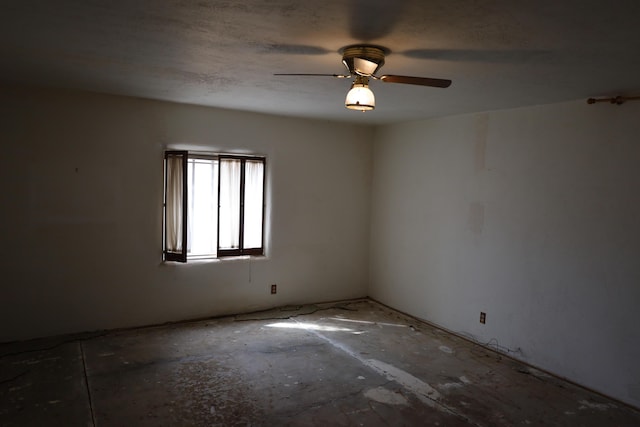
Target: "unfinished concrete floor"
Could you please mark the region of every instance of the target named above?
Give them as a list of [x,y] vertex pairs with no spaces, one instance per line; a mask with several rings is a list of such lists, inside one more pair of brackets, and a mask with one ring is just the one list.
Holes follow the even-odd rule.
[[219,319],[112,332],[93,336],[63,337],[0,345],[0,425],[5,426],[324,426],[502,426],[533,425],[580,426],[640,426],[640,412],[509,359],[368,300],[329,305],[308,306]]

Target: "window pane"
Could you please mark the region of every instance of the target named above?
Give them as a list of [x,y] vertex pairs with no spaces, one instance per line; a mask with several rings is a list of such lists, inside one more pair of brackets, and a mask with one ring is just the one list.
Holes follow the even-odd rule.
[[217,205],[218,171],[217,161],[210,159],[199,159],[189,159],[188,170],[189,193],[188,232],[188,251],[190,256],[205,255],[215,255],[217,246]]
[[244,221],[244,237],[243,245],[244,249],[262,248],[263,204],[264,161],[247,160],[245,164],[245,189],[244,212],[245,216]]
[[221,249],[235,249],[239,248],[240,193],[241,161],[237,159],[220,159],[220,180],[219,237]]

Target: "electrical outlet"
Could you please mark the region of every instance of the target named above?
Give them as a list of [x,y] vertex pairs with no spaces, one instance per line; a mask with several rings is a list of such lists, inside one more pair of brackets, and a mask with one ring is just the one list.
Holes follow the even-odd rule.
[[272,284],[271,287],[271,294],[276,294],[277,292],[277,286],[276,284]]
[[484,312],[480,312],[480,323],[485,324],[486,322],[486,313]]

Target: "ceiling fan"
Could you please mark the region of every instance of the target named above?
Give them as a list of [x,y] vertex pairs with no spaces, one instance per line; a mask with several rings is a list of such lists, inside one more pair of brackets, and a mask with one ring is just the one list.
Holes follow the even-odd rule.
[[394,75],[383,75],[379,76],[375,74],[385,64],[385,55],[389,53],[388,49],[380,46],[370,45],[350,45],[342,49],[342,61],[349,74],[317,74],[295,73],[276,73],[277,76],[326,76],[345,79],[355,78],[345,100],[345,108],[361,111],[373,110],[375,106],[375,98],[373,92],[368,88],[370,79],[382,81],[388,83],[399,83],[444,88],[451,86],[451,80],[431,78]]

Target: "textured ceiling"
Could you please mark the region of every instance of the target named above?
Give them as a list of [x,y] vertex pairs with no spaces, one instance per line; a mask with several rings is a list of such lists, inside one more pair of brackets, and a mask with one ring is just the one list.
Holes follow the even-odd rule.
[[[235,109],[295,116],[375,124],[580,99],[595,96],[640,93],[640,0],[546,0],[530,1],[496,0],[295,1],[291,0],[177,1],[147,0],[4,0],[0,2],[0,80],[79,89]],[[272,73],[344,73],[339,49],[347,45],[361,42],[381,45],[391,50],[381,73],[453,79],[451,88],[440,89],[375,81],[370,84],[378,103],[375,111],[364,113],[344,109],[344,100],[350,81],[324,77],[280,77]]]

